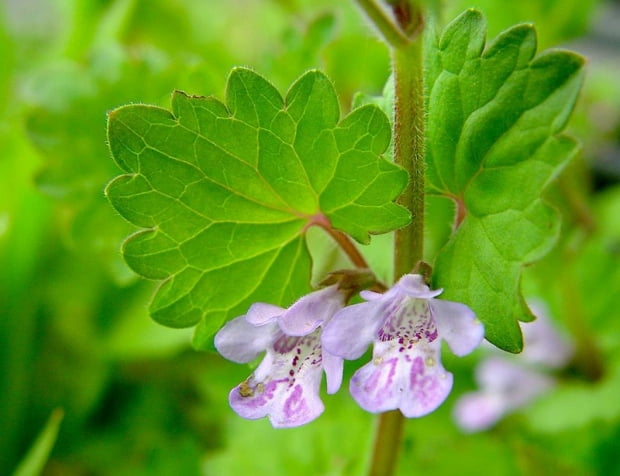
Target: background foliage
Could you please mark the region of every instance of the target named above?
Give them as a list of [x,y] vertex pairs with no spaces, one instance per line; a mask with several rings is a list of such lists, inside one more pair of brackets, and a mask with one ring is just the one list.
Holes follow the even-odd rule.
[[[247,376],[250,369],[228,363],[216,355],[192,351],[188,332],[165,329],[150,320],[146,307],[154,286],[136,277],[119,258],[121,239],[133,230],[105,201],[102,189],[120,171],[109,157],[105,140],[106,112],[122,104],[143,102],[168,107],[172,89],[223,98],[226,75],[234,65],[247,65],[269,78],[281,92],[307,69],[319,67],[333,80],[345,115],[356,92],[379,95],[389,75],[389,57],[350,2],[250,0],[203,2],[199,0],[25,0],[7,0],[0,10],[0,263],[0,475],[12,472],[38,437],[41,462],[58,431],[44,474],[309,474],[362,474],[375,420],[357,407],[345,391],[326,398],[326,413],[312,425],[287,431],[273,431],[266,421],[250,422],[236,417],[227,406],[228,389]],[[547,197],[564,216],[560,241],[549,256],[526,270],[522,284],[526,295],[543,301],[577,346],[577,357],[557,389],[487,433],[464,437],[449,416],[456,396],[473,387],[472,369],[479,355],[444,362],[460,377],[450,399],[434,414],[408,423],[400,473],[423,467],[426,474],[477,474],[482,466],[492,474],[620,474],[616,452],[620,439],[620,301],[620,74],[617,31],[604,26],[619,11],[616,3],[556,0],[509,2],[446,0],[440,17],[445,23],[467,7],[476,6],[486,13],[490,37],[520,21],[535,21],[541,49],[564,44],[589,56],[585,86],[568,130],[582,141],[582,151],[551,187]],[[429,254],[434,254],[433,243],[444,243],[445,208],[440,197],[428,200]],[[383,276],[389,276],[384,237],[363,251]]]

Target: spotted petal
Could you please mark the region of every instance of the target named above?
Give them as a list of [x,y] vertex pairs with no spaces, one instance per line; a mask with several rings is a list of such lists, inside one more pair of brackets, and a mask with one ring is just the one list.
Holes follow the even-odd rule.
[[[320,331],[318,330],[307,336],[302,337],[286,335],[279,329],[263,361],[251,376],[230,392],[229,399],[230,405],[240,416],[254,420],[268,415],[274,427],[290,427],[302,425],[319,416],[325,408],[319,397],[319,387],[323,369],[323,357],[320,344]],[[338,381],[338,367],[336,362],[330,361],[330,374],[332,381]]]
[[452,388],[452,375],[443,368],[439,360],[438,345],[417,346],[406,352],[392,342],[377,342],[374,347],[373,360],[357,371],[352,378],[349,391],[361,407],[370,412],[381,412],[399,408],[406,417],[417,417],[433,412],[445,399]]
[[320,367],[317,369],[312,369],[305,375],[303,379],[299,379],[292,385],[287,386],[279,397],[279,401],[274,405],[270,413],[269,418],[274,427],[293,427],[303,425],[317,418],[324,411],[324,405],[319,397],[319,389],[321,378],[321,372]]
[[292,427],[302,425],[311,421],[319,416],[324,411],[324,406],[318,395],[321,376],[321,368],[309,370],[303,379],[292,382],[286,375],[279,378],[274,375],[267,376],[263,381],[259,381],[258,375],[272,369],[273,365],[272,354],[261,363],[262,369],[257,369],[257,372],[230,392],[229,401],[232,408],[242,417],[249,419],[258,419],[268,415],[273,427]]

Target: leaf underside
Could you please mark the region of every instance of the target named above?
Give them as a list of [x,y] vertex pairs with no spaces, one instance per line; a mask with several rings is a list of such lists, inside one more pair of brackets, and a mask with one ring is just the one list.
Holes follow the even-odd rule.
[[309,290],[311,260],[303,235],[308,226],[326,217],[334,228],[344,231],[362,243],[368,243],[370,233],[384,233],[409,223],[408,211],[392,202],[405,186],[408,174],[381,156],[390,142],[390,128],[386,116],[375,106],[362,106],[340,120],[339,104],[331,82],[321,72],[311,71],[298,78],[284,99],[270,83],[249,69],[233,69],[227,81],[226,105],[213,97],[190,97],[178,91],[173,94],[171,111],[147,105],[128,105],[110,112],[108,133],[110,148],[116,163],[127,173],[110,182],[106,191],[109,200],[122,216],[142,229],[124,243],[123,254],[130,266],[144,277],[163,281],[149,308],[154,319],[170,327],[197,327],[194,342],[197,347],[207,347],[211,336],[226,319],[244,313],[250,304],[259,300],[285,306]]
[[523,266],[541,257],[552,247],[559,231],[559,218],[556,212],[540,199],[544,189],[576,152],[576,143],[561,133],[573,108],[581,85],[583,59],[574,53],[557,50],[544,52],[536,56],[536,32],[531,24],[518,25],[504,32],[485,48],[486,26],[482,14],[470,9],[449,25],[429,53],[428,76],[427,176],[430,192],[454,199],[464,211],[464,219],[438,257],[435,267],[434,284],[445,289],[444,298],[468,304],[485,324],[487,339],[500,348],[512,352],[519,352],[523,346],[518,321],[531,321],[532,315],[520,294],[520,275]]

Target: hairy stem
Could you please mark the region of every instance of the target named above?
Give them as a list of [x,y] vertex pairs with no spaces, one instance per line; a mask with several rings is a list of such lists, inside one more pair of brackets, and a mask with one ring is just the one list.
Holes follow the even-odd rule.
[[[391,1],[393,14],[399,29],[407,39],[407,43],[397,43],[390,41],[395,87],[394,122],[394,161],[409,173],[409,183],[397,202],[409,210],[412,216],[412,224],[395,232],[394,251],[394,277],[397,281],[402,275],[410,273],[423,258],[424,214],[424,104],[423,75],[423,49],[421,33],[423,26],[422,10],[412,1]],[[396,471],[404,426],[404,417],[398,410],[380,414],[369,472],[370,476],[391,476]],[[381,26],[377,25],[381,32]]]
[[410,225],[395,232],[395,246],[394,261],[395,279],[411,271],[417,263],[423,259],[424,205],[424,111],[422,49],[422,40],[419,38],[406,47],[392,51],[395,88],[394,157],[396,163],[408,171],[410,177],[408,185],[397,202],[411,211],[412,219]]

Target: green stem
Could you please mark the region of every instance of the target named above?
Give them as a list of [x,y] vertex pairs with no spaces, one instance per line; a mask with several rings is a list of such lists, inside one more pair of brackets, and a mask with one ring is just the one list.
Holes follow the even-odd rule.
[[400,411],[395,410],[383,413],[379,416],[373,455],[369,469],[368,476],[388,476],[393,475],[397,467],[398,458],[401,442],[404,424],[404,418]]
[[387,16],[385,11],[372,0],[355,0],[358,5],[370,19],[375,27],[379,30],[385,41],[393,48],[399,48],[407,45],[409,40],[396,24]]
[[422,51],[422,38],[417,39],[405,48],[393,50],[392,55],[395,86],[394,159],[396,163],[408,171],[410,177],[408,185],[397,202],[411,211],[412,219],[411,224],[395,232],[394,275],[396,280],[404,274],[411,272],[417,263],[423,259],[424,207],[424,107]]
[[[386,37],[391,47],[395,88],[394,121],[394,161],[409,173],[409,183],[397,202],[409,210],[412,216],[411,224],[395,232],[394,251],[394,275],[395,281],[405,274],[410,273],[423,258],[424,216],[424,102],[423,69],[423,48],[421,32],[423,26],[422,13],[419,7],[412,2],[391,2],[395,19],[400,30],[407,38],[407,42],[397,44]],[[397,467],[404,425],[404,417],[398,410],[380,414],[369,472],[370,476],[391,476]],[[376,22],[377,27],[383,32],[381,26]]]

